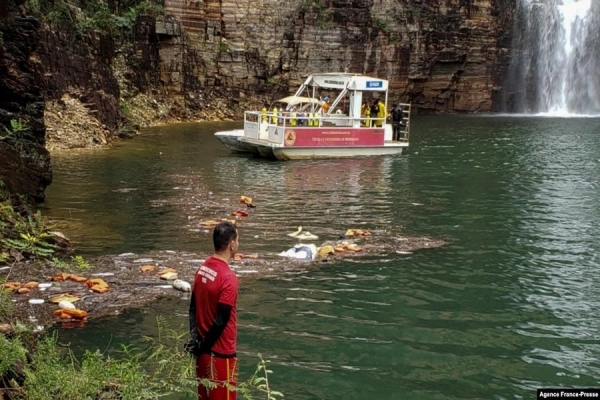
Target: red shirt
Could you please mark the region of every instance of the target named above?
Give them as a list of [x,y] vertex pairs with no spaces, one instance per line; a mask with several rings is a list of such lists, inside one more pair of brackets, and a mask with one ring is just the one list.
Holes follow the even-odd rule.
[[211,255],[198,269],[195,276],[193,290],[196,301],[196,312],[197,328],[201,336],[205,337],[209,329],[214,323],[216,316],[218,302],[232,306],[230,318],[221,336],[212,348],[213,351],[224,355],[236,354],[237,328],[237,308],[236,308],[238,289],[238,279],[234,272],[231,270],[226,262]]

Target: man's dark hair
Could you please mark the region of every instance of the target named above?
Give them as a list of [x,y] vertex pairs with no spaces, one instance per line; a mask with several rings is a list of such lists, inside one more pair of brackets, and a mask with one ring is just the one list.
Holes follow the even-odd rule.
[[216,225],[213,232],[213,242],[215,251],[217,252],[225,250],[231,241],[237,239],[237,231],[235,225],[228,221],[224,221]]

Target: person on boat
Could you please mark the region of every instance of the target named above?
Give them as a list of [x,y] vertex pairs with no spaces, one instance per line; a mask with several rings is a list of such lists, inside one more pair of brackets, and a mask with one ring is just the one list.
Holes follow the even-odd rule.
[[327,96],[325,96],[323,100],[325,100],[324,101],[321,108],[323,114],[326,114],[328,111],[330,107],[330,98]]
[[380,102],[376,99],[370,108],[371,124],[372,127],[376,126],[378,116],[380,112],[378,103]]
[[267,107],[268,106],[264,105],[261,111],[262,117],[262,122],[267,122]]
[[387,116],[385,104],[383,103],[381,99],[380,99],[378,100],[377,101],[377,108],[378,110],[377,115],[376,126],[378,127],[382,127],[385,120]]
[[391,112],[391,116],[393,131],[393,140],[398,141],[401,136],[401,131],[403,116],[403,108],[396,104],[394,104]]
[[[196,272],[193,285],[189,310],[189,322],[192,339],[185,348],[196,357],[196,373],[198,380],[198,400],[235,400],[237,391],[231,389],[237,385],[237,360],[236,356],[238,279],[227,263],[235,256],[239,246],[239,238],[236,226],[226,220],[215,226],[213,233],[214,254],[206,259]],[[203,379],[207,379],[215,383],[217,387],[209,390],[199,381]]]
[[370,127],[370,108],[367,102],[364,102],[362,105],[361,110],[361,114],[364,119],[363,123],[365,127]]

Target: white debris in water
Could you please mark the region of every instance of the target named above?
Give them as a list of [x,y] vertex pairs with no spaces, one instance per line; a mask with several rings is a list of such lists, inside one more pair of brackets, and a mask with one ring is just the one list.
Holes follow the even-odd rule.
[[119,254],[119,257],[125,257],[134,256],[137,254],[133,253],[129,252],[131,253],[125,253]]
[[193,259],[189,260],[186,260],[187,262],[197,264],[195,263],[200,263],[204,262],[204,259]]
[[171,254],[175,254],[176,252],[177,251],[169,250],[165,250],[164,252]]
[[417,206],[421,206],[425,204],[420,203],[412,203],[412,205]]
[[42,325],[38,325],[34,328],[33,332],[38,333],[36,332],[40,332],[44,330],[44,326]]
[[412,252],[408,251],[396,251],[397,254],[403,254],[405,255],[412,254]]
[[5,266],[7,267],[0,267],[0,271],[10,269],[10,266]]
[[185,292],[191,292],[191,285],[189,282],[179,279],[175,279],[172,283],[173,288]]
[[236,270],[236,273],[241,274],[245,274],[258,273],[258,271],[256,270]]
[[165,289],[171,289],[174,287],[170,285],[158,285],[154,287]]
[[133,260],[134,263],[150,263],[154,261],[152,258],[140,258],[142,259]]
[[63,300],[58,303],[58,307],[61,309],[76,309],[75,305],[71,302]]
[[37,305],[42,304],[45,302],[43,299],[30,299],[28,302],[31,304]]
[[45,289],[50,287],[54,284],[47,282],[49,283],[40,283],[38,286],[39,289]]
[[95,273],[91,275],[93,276],[114,276],[115,274],[111,272],[102,272],[100,273]]

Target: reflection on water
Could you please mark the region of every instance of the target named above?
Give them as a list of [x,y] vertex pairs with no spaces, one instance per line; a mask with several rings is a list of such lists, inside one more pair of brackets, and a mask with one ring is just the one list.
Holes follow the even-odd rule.
[[[49,192],[48,212],[62,219],[68,235],[82,237],[81,250],[89,254],[157,250],[210,251],[210,235],[198,227],[199,220],[226,216],[238,207],[240,194],[252,196],[257,207],[248,218],[239,221],[243,252],[279,252],[295,243],[286,234],[301,225],[324,240],[335,239],[350,226],[424,234],[449,240],[449,247],[406,254],[385,254],[263,275],[242,274],[239,302],[239,344],[242,377],[251,374],[258,351],[273,362],[272,385],[292,399],[399,399],[532,398],[535,388],[546,386],[597,386],[600,379],[600,293],[595,284],[599,263],[600,194],[597,178],[600,174],[600,136],[594,119],[455,117],[416,117],[410,151],[404,156],[283,163],[229,155],[211,135],[225,127],[207,124],[154,128],[138,139],[102,153],[68,154],[55,158],[56,182]],[[109,347],[153,332],[156,314],[168,315],[175,324],[186,324],[187,301],[177,297],[156,303],[144,311],[132,311],[109,322],[91,320],[86,330],[61,332],[62,337],[78,346]]]

